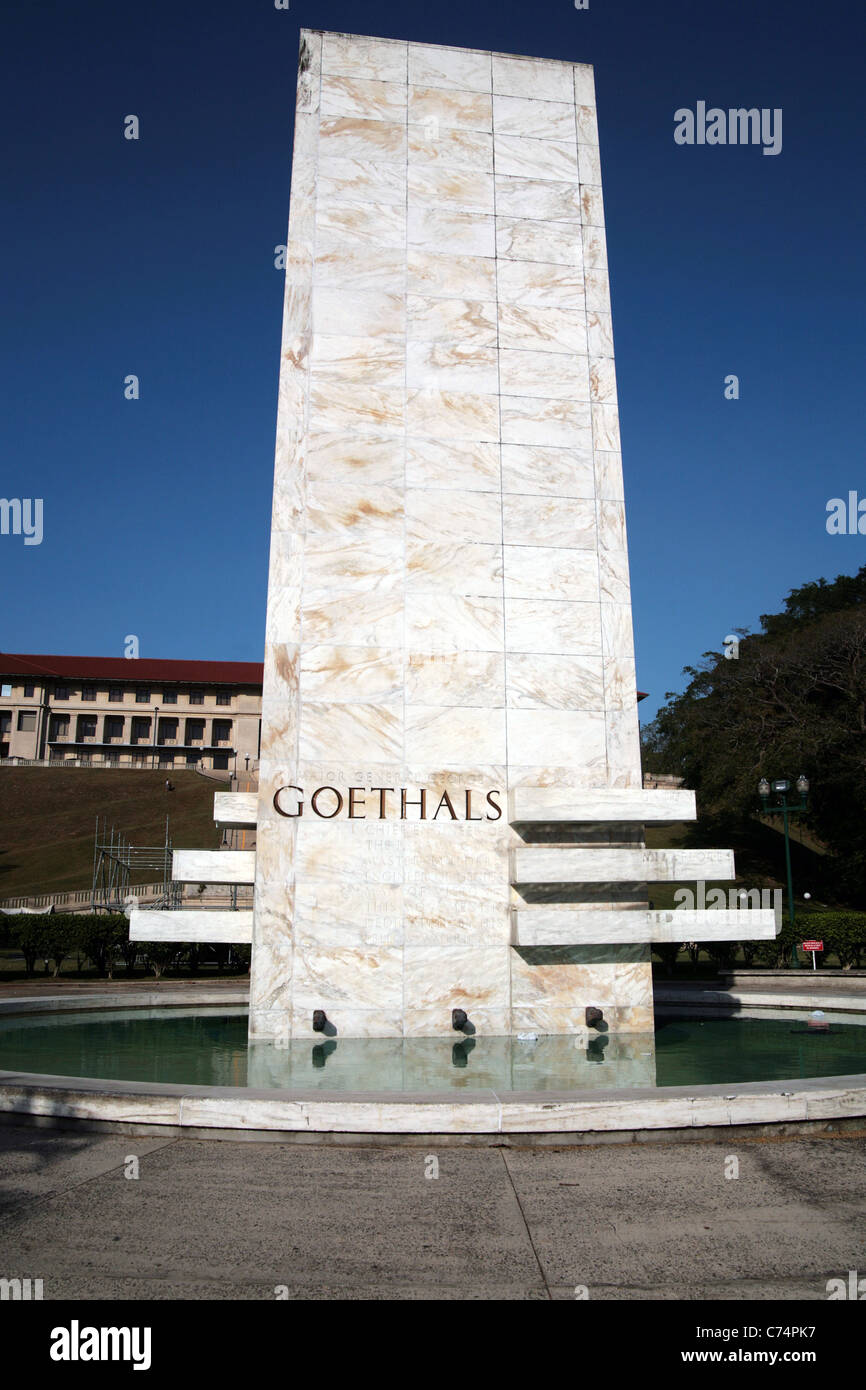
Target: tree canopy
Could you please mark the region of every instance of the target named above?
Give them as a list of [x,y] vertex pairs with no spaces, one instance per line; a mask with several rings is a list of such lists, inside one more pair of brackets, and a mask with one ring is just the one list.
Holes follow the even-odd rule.
[[742,630],[736,657],[728,659],[723,652],[705,652],[701,664],[684,670],[690,681],[683,693],[667,692],[665,704],[643,734],[645,770],[679,775],[697,792],[700,813],[716,818],[744,820],[759,812],[756,786],[760,777],[795,779],[804,772],[812,786],[806,824],[834,857],[832,883],[836,901],[866,902],[866,566],[854,575],[808,583],[788,595],[782,613],[761,615],[761,632]]

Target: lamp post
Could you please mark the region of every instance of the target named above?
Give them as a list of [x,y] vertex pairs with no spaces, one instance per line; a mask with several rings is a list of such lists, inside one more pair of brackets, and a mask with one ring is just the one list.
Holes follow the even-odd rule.
[[[792,789],[789,779],[777,779],[771,783],[763,776],[758,785],[758,792],[764,813],[769,816],[781,813],[783,820],[788,896],[789,923],[794,927],[795,913],[790,848],[789,825],[789,814],[806,811],[810,781],[801,773],[796,782],[796,790],[799,796],[799,802],[789,801],[788,796]],[[792,965],[797,965],[796,942],[792,940]]]

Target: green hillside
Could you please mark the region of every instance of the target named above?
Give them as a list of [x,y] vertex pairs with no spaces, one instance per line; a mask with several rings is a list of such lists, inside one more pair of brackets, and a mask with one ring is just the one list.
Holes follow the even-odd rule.
[[[648,848],[731,848],[735,855],[736,881],[706,882],[706,891],[720,887],[727,893],[730,888],[786,888],[784,841],[780,829],[755,818],[741,822],[730,820],[723,823],[705,817],[698,822],[646,827],[645,837]],[[814,910],[822,903],[836,903],[837,899],[833,889],[833,860],[814,845],[815,841],[795,824],[791,839],[791,854],[795,901],[799,912]],[[657,910],[676,907],[675,894],[680,887],[695,888],[694,883],[655,883],[650,886],[650,895]],[[802,901],[803,892],[810,892],[811,902]]]
[[[134,845],[162,845],[167,813],[170,818],[170,833],[174,848],[218,848],[220,837],[213,821],[213,792],[228,786],[192,772],[172,771],[173,792],[165,792],[166,771],[142,771],[33,768],[5,768],[0,775],[0,898],[89,888],[91,883],[95,817],[105,817]],[[724,846],[735,849],[738,884],[750,887],[784,885],[784,848],[780,833],[754,819],[744,826],[686,825],[647,827],[646,837],[649,847]],[[833,862],[796,841],[791,844],[796,896],[809,889],[814,899],[834,900],[825,869]],[[675,884],[654,884],[651,893],[656,908],[674,907]]]
[[213,821],[213,794],[229,784],[208,779],[192,771],[173,771],[169,774],[175,790],[165,791],[166,771],[6,768],[0,772],[0,898],[90,888],[92,873],[94,829],[97,815],[106,818],[134,845],[160,845],[164,842],[166,813],[170,818],[169,831],[174,848],[218,848],[220,838]]

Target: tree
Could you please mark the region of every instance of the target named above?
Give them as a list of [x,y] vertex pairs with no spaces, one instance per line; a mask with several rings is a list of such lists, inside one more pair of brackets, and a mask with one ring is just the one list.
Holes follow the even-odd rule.
[[22,914],[11,918],[9,922],[9,939],[12,946],[22,953],[25,963],[25,970],[28,977],[34,975],[36,960],[44,957],[45,936],[43,915],[26,915]]
[[813,786],[806,824],[833,855],[831,878],[824,886],[834,901],[866,905],[866,846],[861,828],[866,816],[866,565],[856,575],[812,582],[790,592],[782,614],[761,615],[761,633],[744,632],[736,661],[719,652],[706,652],[700,666],[684,668],[689,682],[684,692],[666,694],[667,703],[644,731],[645,769],[679,774],[697,791],[702,816],[743,823],[758,811],[755,787],[760,777],[807,774]]
[[672,975],[681,948],[679,944],[673,943],[661,943],[657,942],[652,944],[652,953],[656,955],[662,962],[664,966],[666,975]]
[[149,967],[157,980],[161,979],[164,972],[171,967],[182,953],[183,949],[180,945],[162,942],[143,942],[138,945]]
[[63,913],[61,914],[47,914],[41,919],[44,923],[43,938],[43,947],[44,959],[53,963],[53,975],[56,979],[60,974],[64,959],[78,944],[78,932],[74,914]]
[[124,914],[114,913],[110,914],[87,914],[83,919],[80,931],[79,941],[81,948],[95,966],[98,973],[111,977],[115,958],[121,945],[128,941],[129,924]]

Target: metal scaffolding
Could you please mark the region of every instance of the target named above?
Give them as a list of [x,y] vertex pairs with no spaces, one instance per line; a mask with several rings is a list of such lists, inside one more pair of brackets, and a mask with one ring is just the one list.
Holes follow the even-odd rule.
[[131,845],[113,825],[108,830],[106,818],[97,817],[95,830],[91,906],[94,911],[118,912],[124,910],[126,900],[131,891],[131,875],[151,874],[151,882],[157,885],[156,897],[150,906],[166,909],[179,907],[181,903],[182,885],[172,879],[172,845],[169,832],[169,816],[166,817],[164,846],[155,847]]

